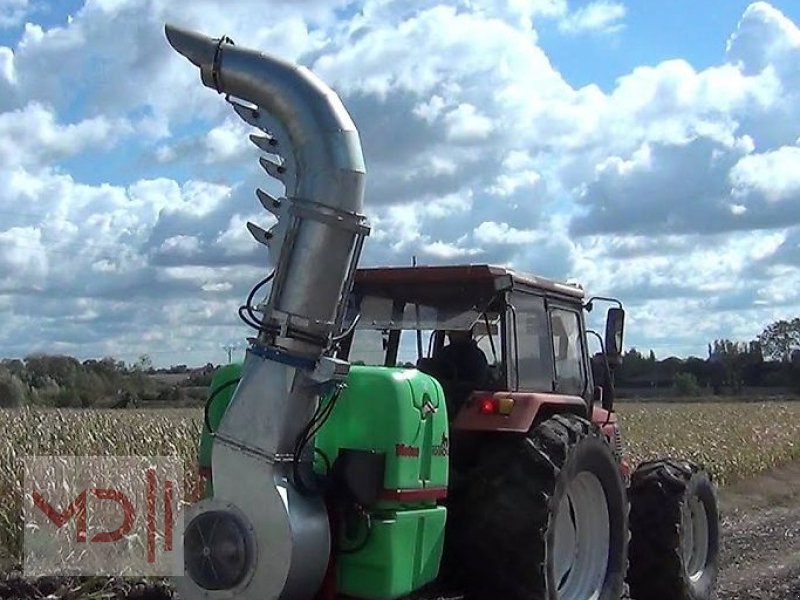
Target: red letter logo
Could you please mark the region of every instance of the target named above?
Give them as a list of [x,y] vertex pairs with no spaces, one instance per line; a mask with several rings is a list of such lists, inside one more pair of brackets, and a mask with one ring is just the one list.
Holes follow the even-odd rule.
[[86,491],[81,492],[67,507],[62,513],[50,505],[38,491],[33,490],[33,499],[35,504],[48,518],[53,523],[59,528],[63,526],[75,515],[77,522],[77,527],[76,542],[81,543],[86,543]]
[[122,493],[114,489],[96,488],[92,491],[99,500],[107,500],[115,502],[122,507],[123,515],[123,520],[121,525],[116,529],[112,531],[98,533],[92,537],[91,542],[114,542],[119,540],[129,533],[133,526],[135,514],[133,506],[129,499]]

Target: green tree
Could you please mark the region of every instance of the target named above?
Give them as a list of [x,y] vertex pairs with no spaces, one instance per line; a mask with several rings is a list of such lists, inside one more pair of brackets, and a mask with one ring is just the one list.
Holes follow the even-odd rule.
[[59,408],[78,408],[82,406],[81,400],[76,390],[68,388],[61,388],[55,395],[53,399],[54,405]]
[[744,381],[744,369],[751,357],[749,352],[750,348],[747,344],[726,339],[718,339],[711,344],[711,352],[708,360],[712,365],[712,384],[717,394],[723,385],[732,388],[735,394],[741,392]]
[[758,340],[764,357],[770,359],[783,362],[790,362],[793,350],[800,348],[800,318],[795,318],[790,321],[782,320],[777,321],[765,328],[763,332],[759,335]]
[[693,374],[685,372],[681,372],[674,375],[673,383],[676,395],[680,397],[695,397],[701,395],[702,391],[697,379]]
[[15,408],[24,404],[26,399],[26,391],[25,386],[17,376],[4,370],[0,372],[0,408]]

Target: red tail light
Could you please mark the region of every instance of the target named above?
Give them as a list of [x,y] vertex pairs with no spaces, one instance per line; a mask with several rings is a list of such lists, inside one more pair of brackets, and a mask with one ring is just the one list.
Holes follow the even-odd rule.
[[478,399],[479,405],[479,410],[480,414],[487,415],[491,415],[498,414],[499,410],[499,404],[496,398],[490,396]]
[[479,414],[484,415],[495,415],[508,416],[513,412],[515,401],[512,397],[489,395],[485,396],[480,396],[476,398]]

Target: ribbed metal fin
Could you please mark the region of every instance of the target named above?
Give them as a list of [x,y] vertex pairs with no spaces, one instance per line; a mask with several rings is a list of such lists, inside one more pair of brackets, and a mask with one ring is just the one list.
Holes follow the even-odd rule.
[[253,144],[266,153],[277,155],[279,154],[278,147],[278,143],[277,139],[270,135],[262,136],[251,134],[249,138]]
[[281,205],[281,201],[273,197],[257,187],[256,194],[262,206],[268,211],[277,217],[279,213]]
[[245,122],[254,127],[261,129],[262,125],[259,119],[259,109],[250,107],[236,102],[231,102],[232,105],[235,111]]
[[259,162],[266,172],[272,177],[284,183],[285,183],[286,173],[286,168],[279,164],[265,158],[260,157]]
[[265,110],[258,106],[245,104],[229,99],[229,103],[233,106],[235,112],[249,125],[258,129],[263,133],[249,135],[251,142],[264,152],[281,158],[279,163],[266,164],[262,159],[261,164],[270,175],[285,185],[287,196],[291,196],[296,188],[297,182],[297,168],[287,133],[281,123]]
[[266,230],[251,222],[247,222],[247,227],[249,231],[256,241],[264,245],[269,247],[270,242],[273,236],[273,234]]

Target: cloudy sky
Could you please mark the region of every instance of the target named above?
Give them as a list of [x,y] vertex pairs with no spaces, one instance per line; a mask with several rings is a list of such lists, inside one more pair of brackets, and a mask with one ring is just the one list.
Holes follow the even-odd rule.
[[0,0],[0,356],[19,356],[34,351],[63,352],[82,357],[112,355],[129,360],[146,351],[158,365],[223,360],[222,345],[244,340],[235,310],[252,284],[265,274],[265,256],[243,227],[250,218],[269,224],[252,191],[265,181],[243,125],[220,97],[200,84],[197,70],[171,50],[162,35],[165,20],[268,51],[311,67],[340,93],[360,129],[369,173],[366,211],[373,226],[362,263],[407,265],[415,254],[420,262],[495,262],[558,278],[580,280],[591,293],[618,295],[629,308],[628,343],[666,355],[704,354],[706,342],[717,337],[750,340],[770,321],[800,313],[800,5],[787,0],[771,2],[652,0],[625,3],[612,0],[373,0],[213,1],[123,0]]

